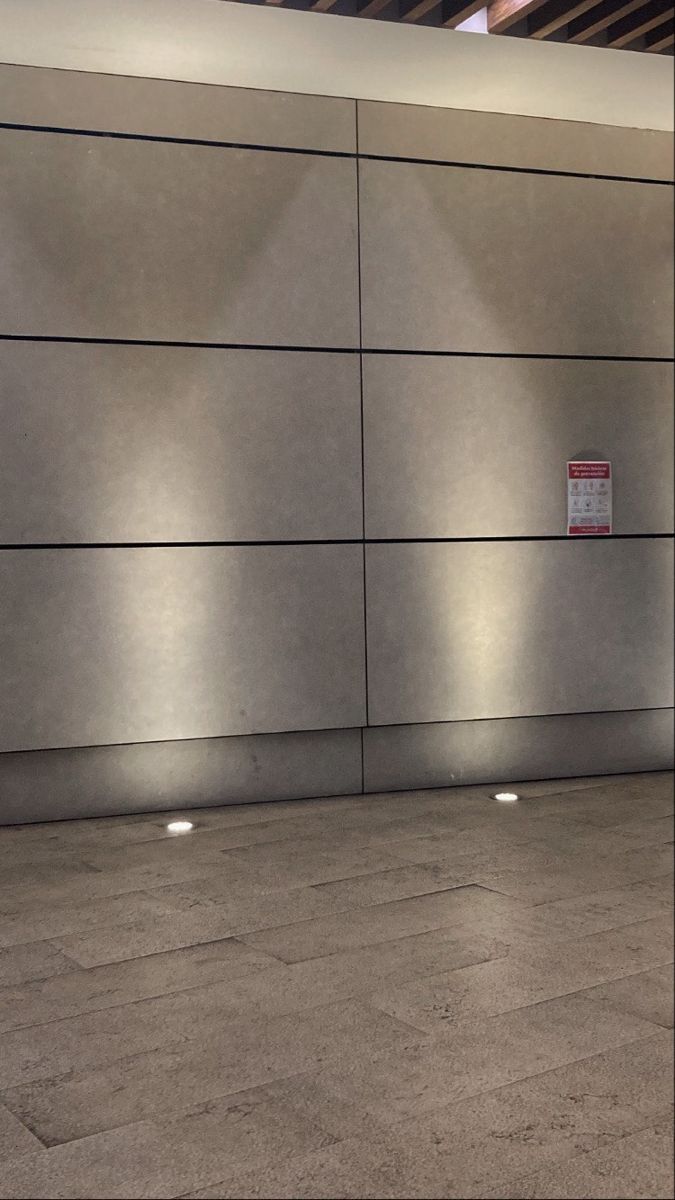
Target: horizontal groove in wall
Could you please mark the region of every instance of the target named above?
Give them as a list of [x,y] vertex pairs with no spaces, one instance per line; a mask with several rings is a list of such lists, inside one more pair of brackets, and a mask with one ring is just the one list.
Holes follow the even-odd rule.
[[673,361],[672,357],[651,356],[570,354],[558,354],[538,352],[511,352],[513,353],[450,350],[390,349],[384,348],[363,348],[363,355],[395,355],[404,356],[477,358],[552,361],[628,362],[669,363]]
[[342,727],[333,726],[299,730],[293,729],[259,730],[248,733],[226,734],[134,742],[83,744],[79,745],[39,747],[0,751],[0,759],[11,755],[44,754],[91,749],[143,745],[159,745],[190,742],[206,742],[288,735],[290,737],[298,734],[343,732],[355,729],[373,729],[400,728],[407,729],[412,726],[439,725],[460,725],[506,721],[524,721],[552,717],[596,716],[605,713],[675,712],[671,706],[656,706],[647,708],[607,710],[594,710],[542,713],[513,716],[508,715],[473,718],[463,718],[457,721],[422,721]]
[[295,154],[324,157],[353,159],[357,157],[354,152],[322,149],[271,145],[195,138],[173,137],[166,135],[146,134],[116,131],[106,131],[4,122],[0,122],[0,128],[10,131],[35,132],[80,137],[92,137],[101,139],[124,140],[219,148],[249,150],[286,154]]
[[260,351],[313,354],[385,355],[409,357],[456,357],[461,358],[556,361],[562,361],[672,363],[673,357],[649,356],[533,353],[515,352],[510,353],[452,350],[428,350],[389,348],[372,348],[323,346],[281,345],[266,343],[239,343],[144,339],[107,338],[23,333],[0,333],[0,341],[97,345],[108,345],[225,350]]
[[528,174],[532,175],[604,180],[670,187],[675,186],[672,181],[633,176],[505,165],[474,162],[373,154],[360,154],[356,152],[238,142],[116,131],[108,131],[6,122],[0,122],[0,128],[11,131],[48,133],[64,136],[86,137],[234,149],[352,159],[356,160],[410,163],[473,170],[483,170],[491,172]]
[[144,339],[132,339],[33,334],[0,333],[0,341],[9,341],[95,345],[109,345],[174,348],[259,351],[325,354],[335,353],[356,355],[360,353],[359,346],[349,347],[286,345],[279,345],[267,343],[239,343]]
[[0,758],[13,755],[60,753],[66,751],[106,748],[122,748],[126,746],[155,745],[195,742],[210,742],[254,738],[287,736],[291,737],[304,734],[338,733],[366,728],[361,726],[329,726],[306,729],[280,729],[231,734],[201,735],[185,738],[176,738],[160,740],[83,744],[64,746],[32,747],[25,749],[0,751]]
[[470,718],[463,718],[456,720],[438,720],[374,724],[370,724],[364,728],[376,729],[399,728],[406,728],[430,725],[460,725],[510,721],[523,721],[557,717],[597,716],[607,713],[675,712],[670,705],[630,709],[588,710],[553,712],[519,715],[510,715]]
[[591,179],[644,184],[654,186],[675,187],[674,181],[622,175],[528,167],[437,159],[361,153],[358,158],[365,161],[399,162],[415,165],[425,165],[503,173],[514,173],[531,175]]
[[496,542],[502,543],[521,542],[543,542],[558,541],[576,544],[590,540],[602,541],[652,539],[673,539],[675,534],[671,532],[645,533],[569,535],[565,534],[464,537],[313,539],[242,541],[178,541],[148,542],[82,542],[14,543],[0,544],[0,551],[113,549],[195,548],[258,547],[262,548],[310,545],[322,546],[327,545],[425,544],[432,543],[442,544]]

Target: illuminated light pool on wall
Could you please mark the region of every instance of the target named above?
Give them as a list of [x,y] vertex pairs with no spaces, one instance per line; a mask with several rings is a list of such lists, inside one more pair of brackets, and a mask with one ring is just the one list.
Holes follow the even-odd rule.
[[490,797],[493,799],[502,802],[514,802],[519,800],[520,798],[518,793],[506,791],[500,791],[495,793]]

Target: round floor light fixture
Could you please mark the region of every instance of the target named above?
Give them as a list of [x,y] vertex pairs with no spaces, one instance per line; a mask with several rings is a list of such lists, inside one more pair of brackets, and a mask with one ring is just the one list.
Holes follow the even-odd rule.
[[493,794],[491,798],[501,802],[514,802],[520,800],[520,797],[518,793],[506,791],[500,791]]
[[192,822],[185,820],[176,820],[167,824],[166,828],[169,833],[175,835],[189,833],[195,828]]

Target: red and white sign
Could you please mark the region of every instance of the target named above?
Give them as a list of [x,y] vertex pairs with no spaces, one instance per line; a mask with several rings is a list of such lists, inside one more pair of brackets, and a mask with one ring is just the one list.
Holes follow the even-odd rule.
[[568,519],[567,535],[610,535],[612,531],[612,484],[611,463],[607,461],[568,461],[567,466]]

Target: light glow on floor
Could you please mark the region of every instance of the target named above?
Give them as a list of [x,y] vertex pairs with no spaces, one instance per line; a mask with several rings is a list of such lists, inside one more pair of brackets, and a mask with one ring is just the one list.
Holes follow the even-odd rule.
[[182,834],[190,832],[195,828],[192,822],[185,820],[177,820],[179,821],[174,821],[167,824],[167,829],[170,834]]

